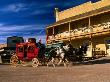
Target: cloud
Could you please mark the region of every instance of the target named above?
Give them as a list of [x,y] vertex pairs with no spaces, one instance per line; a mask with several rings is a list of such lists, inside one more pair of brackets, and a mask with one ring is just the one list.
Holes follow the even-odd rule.
[[21,3],[17,3],[19,4],[11,4],[4,7],[0,9],[0,11],[5,12],[17,12],[22,11],[27,9],[25,4]]
[[45,29],[46,24],[45,26],[45,24],[33,25],[15,25],[5,26],[4,24],[0,24],[0,31],[5,32],[13,31],[11,32],[16,31],[22,31],[20,32],[24,31],[35,30],[40,30]]
[[0,36],[0,44],[4,43],[8,43],[5,41],[7,41],[7,37],[10,37],[8,36]]
[[41,35],[37,36],[38,35],[32,36],[28,35],[23,37],[26,41],[28,38],[36,38],[37,43],[41,38],[42,43],[44,43],[45,45],[46,40],[46,36],[45,35]]
[[2,23],[0,23],[0,27],[1,27],[5,24]]
[[24,39],[32,38],[36,38],[38,41],[39,38],[42,39],[43,43],[45,43],[45,25],[44,24],[34,25],[9,25],[7,26],[6,24],[0,23],[0,32],[1,30],[0,35],[0,43],[6,43],[6,41],[7,37],[14,36],[20,36],[26,38]]
[[40,38],[42,41],[42,43],[46,43],[46,36],[44,35],[39,35],[41,36],[37,36],[37,40],[38,42]]
[[36,15],[48,13],[48,11],[44,10],[36,10],[32,12],[31,15]]

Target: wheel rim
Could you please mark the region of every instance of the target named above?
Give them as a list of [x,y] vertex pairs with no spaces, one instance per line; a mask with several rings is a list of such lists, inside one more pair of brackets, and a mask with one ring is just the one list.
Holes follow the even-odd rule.
[[18,62],[18,57],[15,55],[13,55],[10,59],[10,64],[13,66],[17,66]]
[[32,67],[38,67],[39,63],[39,60],[37,58],[33,58],[32,61]]

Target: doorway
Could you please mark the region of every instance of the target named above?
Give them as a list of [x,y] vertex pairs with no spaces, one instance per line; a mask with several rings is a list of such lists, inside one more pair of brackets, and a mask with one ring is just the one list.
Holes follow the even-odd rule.
[[106,47],[106,51],[108,56],[110,56],[110,44],[107,44]]
[[110,38],[109,38],[105,40],[106,48],[106,52],[109,57],[110,55]]

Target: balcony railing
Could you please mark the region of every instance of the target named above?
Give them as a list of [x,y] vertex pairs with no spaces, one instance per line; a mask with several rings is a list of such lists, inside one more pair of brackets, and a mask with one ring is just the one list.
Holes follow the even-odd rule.
[[76,36],[89,34],[92,33],[102,32],[103,31],[110,28],[110,22],[106,22],[106,23],[97,24],[97,25],[90,26],[90,28],[86,27],[76,29],[69,31],[71,32],[67,31],[64,32],[60,33],[59,33],[54,36],[49,36],[49,39],[47,40],[59,40],[72,37]]

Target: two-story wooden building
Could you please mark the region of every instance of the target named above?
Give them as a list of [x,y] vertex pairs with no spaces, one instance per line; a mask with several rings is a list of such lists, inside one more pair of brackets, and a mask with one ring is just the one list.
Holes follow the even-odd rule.
[[[57,42],[62,41],[66,43],[68,43],[69,40],[74,47],[78,47],[83,44],[86,43],[90,44],[92,47],[92,51],[94,50],[98,51],[97,50],[103,51],[109,55],[110,55],[110,0],[100,0],[100,1],[93,3],[90,1],[88,2],[77,6],[63,11],[59,11],[58,8],[55,8],[56,16],[56,22],[48,26],[47,26],[46,30],[48,38],[47,39],[47,45]],[[93,54],[88,55],[91,57]]]

